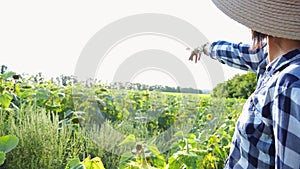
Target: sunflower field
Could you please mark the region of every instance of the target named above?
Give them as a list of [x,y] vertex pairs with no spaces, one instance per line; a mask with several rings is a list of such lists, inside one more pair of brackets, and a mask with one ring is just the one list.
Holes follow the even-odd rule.
[[160,91],[114,89],[107,85],[93,81],[79,82],[71,78],[64,78],[60,80],[45,80],[40,74],[35,76],[22,76],[12,72],[1,72],[0,77],[0,136],[13,136],[19,141],[9,152],[1,152],[3,147],[7,147],[7,143],[0,139],[0,168],[45,168],[72,169],[77,168],[112,169],[116,168],[125,169],[153,168],[166,169],[223,168],[229,152],[230,145],[236,122],[245,100],[241,99],[218,98],[205,94],[168,93]]

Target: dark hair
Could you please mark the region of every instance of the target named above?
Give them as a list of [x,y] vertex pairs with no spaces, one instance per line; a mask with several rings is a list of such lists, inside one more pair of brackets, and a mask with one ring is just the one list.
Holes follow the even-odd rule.
[[253,41],[251,48],[249,49],[254,50],[261,48],[264,45],[266,37],[268,36],[264,34],[253,30],[251,30],[252,34],[252,43]]

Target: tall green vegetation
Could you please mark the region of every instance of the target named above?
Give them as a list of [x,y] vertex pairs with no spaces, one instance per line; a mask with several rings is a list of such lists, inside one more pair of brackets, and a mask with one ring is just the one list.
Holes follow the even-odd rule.
[[211,91],[211,95],[214,97],[218,97],[235,98],[241,98],[245,99],[249,97],[254,91],[256,87],[256,74],[250,72],[242,75],[236,75],[232,78],[229,80],[219,84]]
[[86,156],[85,152],[87,151],[88,142],[87,141],[80,132],[74,133],[72,126],[68,125],[65,123],[60,123],[57,115],[51,113],[47,113],[44,108],[36,108],[32,106],[28,106],[20,109],[17,114],[9,112],[0,109],[0,135],[13,134],[19,138],[19,145],[10,153],[8,153],[6,157],[7,161],[4,167],[9,168],[43,168],[47,169],[58,168],[64,168],[68,159],[79,156],[82,157]]
[[84,161],[90,164],[99,162],[99,156],[106,169],[146,168],[176,169],[185,168],[223,168],[228,154],[236,120],[241,110],[244,99],[214,98],[208,95],[169,93],[145,90],[110,88],[98,82],[90,82],[80,83],[71,78],[63,78],[62,83],[55,83],[51,80],[45,80],[41,74],[27,78],[22,77],[12,72],[6,72],[4,67],[0,76],[0,136],[7,135],[14,135],[20,139],[17,146],[7,154],[5,163],[1,168],[67,168],[74,165],[83,166]]

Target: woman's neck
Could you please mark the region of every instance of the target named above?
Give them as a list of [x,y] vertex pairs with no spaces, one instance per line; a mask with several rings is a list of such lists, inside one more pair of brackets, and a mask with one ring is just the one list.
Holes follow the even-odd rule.
[[300,48],[300,41],[295,40],[291,40],[287,39],[279,38],[268,36],[267,40],[268,42],[268,55],[269,62],[271,62],[278,57],[279,57],[287,53],[288,52],[298,48]]

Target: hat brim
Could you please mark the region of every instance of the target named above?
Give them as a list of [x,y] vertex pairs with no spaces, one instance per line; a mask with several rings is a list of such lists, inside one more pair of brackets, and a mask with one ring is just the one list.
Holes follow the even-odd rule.
[[286,38],[287,39],[300,40],[300,19],[299,15],[300,9],[300,0],[212,0],[216,7],[231,18],[240,23],[255,31],[276,37]]

